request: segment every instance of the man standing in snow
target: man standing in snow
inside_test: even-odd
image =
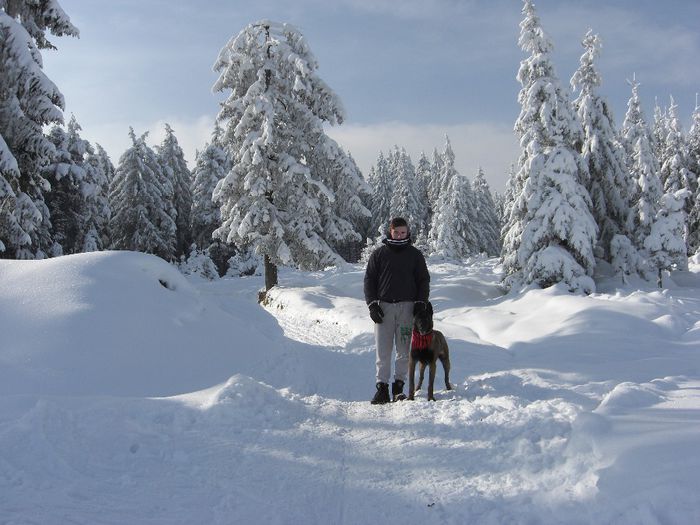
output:
[[[430,278],[423,253],[412,245],[408,225],[404,218],[393,218],[390,223],[389,236],[382,241],[383,245],[375,250],[370,256],[364,279],[364,292],[370,315],[375,324],[374,328],[376,344],[376,392],[371,404],[383,404],[390,401],[388,387],[391,370],[391,357],[395,344],[396,352],[392,390],[393,401],[405,399],[403,388],[407,374],[414,312],[419,308],[424,307],[428,300]]]

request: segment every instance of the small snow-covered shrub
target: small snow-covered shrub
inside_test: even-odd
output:
[[[209,280],[214,280],[220,277],[219,276],[216,266],[210,257],[204,252],[193,245],[188,258],[180,263],[179,266],[180,271],[185,275],[198,275]]]
[[[639,274],[644,274],[644,261],[628,237],[624,235],[614,235],[610,242],[611,264],[616,274],[621,277],[623,282],[626,283],[629,276]]]
[[[262,258],[251,250],[244,250],[237,253],[228,260],[228,270],[226,274],[227,277],[235,277],[257,275],[262,275],[263,271],[262,264]]]

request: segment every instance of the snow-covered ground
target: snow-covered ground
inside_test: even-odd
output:
[[[157,257],[125,252],[102,252],[33,262],[0,260],[0,524],[106,524],[293,523],[666,524],[700,524],[700,272],[696,264],[689,273],[675,275],[667,290],[615,288],[615,282],[599,282],[601,292],[585,298],[554,288],[501,297],[494,260],[477,260],[461,266],[433,260],[430,267],[437,326],[449,338],[455,391],[444,391],[440,369],[436,403],[428,403],[423,391],[416,401],[374,407],[368,402],[375,389],[372,327],[362,297],[363,267],[353,265],[318,273],[284,271],[266,309],[255,303],[261,278],[228,279],[212,282],[185,277]]]

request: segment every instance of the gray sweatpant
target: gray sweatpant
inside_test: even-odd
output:
[[[394,303],[379,302],[384,314],[383,322],[374,325],[374,329],[376,345],[376,376],[377,382],[389,383],[391,375],[391,360],[394,344],[396,348],[396,353],[394,371],[394,380],[400,380],[405,382],[407,374],[413,321],[413,301]]]

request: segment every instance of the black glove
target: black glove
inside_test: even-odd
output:
[[[426,309],[426,303],[422,301],[416,301],[415,303],[414,301],[413,314],[414,316],[418,314]]]
[[[384,313],[380,306],[378,302],[374,302],[369,305],[369,310],[371,319],[377,324],[379,324],[383,322]]]

